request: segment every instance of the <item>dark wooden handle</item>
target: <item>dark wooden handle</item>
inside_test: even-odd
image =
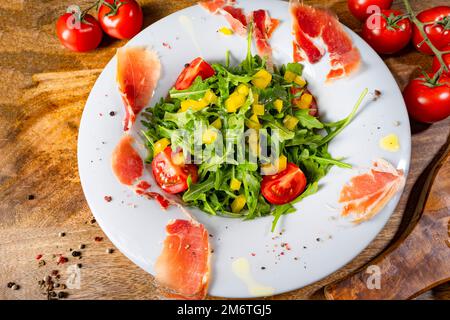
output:
[[[450,279],[450,170],[450,158],[447,153],[437,172],[422,215],[416,225],[408,236],[400,240],[384,253],[375,259],[362,269],[344,280],[328,285],[325,289],[325,295],[327,299],[410,299],[431,288]]]

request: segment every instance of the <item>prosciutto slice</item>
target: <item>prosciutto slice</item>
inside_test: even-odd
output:
[[[254,30],[253,35],[256,43],[256,47],[259,55],[268,59],[268,61],[271,61],[272,53],[272,49],[268,41],[272,34],[279,24],[279,20],[271,18],[269,14],[266,10],[256,10],[251,13],[251,18],[254,23]]]
[[[226,6],[234,5],[235,4],[235,0],[211,0],[207,1],[200,1],[198,4],[203,8],[212,14],[215,14],[219,12],[219,10]]]
[[[170,221],[166,227],[167,236],[164,242],[162,253],[158,258],[155,265],[156,277],[157,281],[171,291],[166,296],[173,298],[194,300],[197,299],[203,299],[206,295],[209,282],[210,272],[209,259],[210,261],[210,249],[208,239],[208,233],[203,225],[193,220],[186,220],[179,219]]]
[[[383,159],[379,159],[374,161],[373,165],[368,172],[351,178],[350,182],[343,187],[340,194],[339,202],[343,204],[342,216],[354,215],[354,222],[358,223],[369,219],[376,215],[399,190],[403,188],[405,181],[403,171],[395,169],[390,163]]]
[[[125,108],[124,129],[125,131],[129,130],[135,121],[136,117],[143,108],[150,102],[161,73],[161,65],[156,52],[140,47],[122,47],[117,50],[117,81]]]
[[[347,76],[355,71],[359,68],[361,59],[359,51],[353,44],[352,40],[345,31],[335,15],[326,10],[320,9],[305,5],[298,0],[290,0],[290,9],[293,19],[293,30],[295,35],[293,59],[297,62],[307,60],[312,63],[319,62],[325,53],[325,49],[316,44],[314,40],[321,39],[325,45],[330,57],[330,63],[331,69],[327,76],[327,80],[332,80]]]
[[[117,178],[122,184],[131,186],[138,179],[142,176],[144,169],[144,165],[143,161],[137,151],[132,146],[133,141],[132,137],[126,134],[121,139],[118,144],[115,148],[112,155],[112,168],[114,173]]]

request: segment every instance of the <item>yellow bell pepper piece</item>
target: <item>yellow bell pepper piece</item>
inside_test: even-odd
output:
[[[241,185],[241,181],[235,178],[232,178],[230,184],[230,189],[234,191],[235,191],[239,190]]]
[[[219,130],[222,128],[222,122],[220,118],[217,118],[216,120],[211,123],[211,126]]]
[[[304,77],[298,76],[296,76],[294,80],[294,84],[295,83],[301,87],[304,87],[306,85],[306,81],[302,78]]]
[[[260,154],[259,137],[259,133],[256,131],[254,131],[250,133],[248,140],[250,151],[251,151],[253,155],[257,156]]]
[[[284,79],[288,82],[293,82],[295,79],[297,75],[294,73],[290,71],[286,71],[284,77]]]
[[[172,160],[175,165],[184,165],[185,161],[184,157],[183,152],[179,152],[177,153],[172,156]]]
[[[187,109],[191,109],[194,111],[198,111],[202,109],[207,106],[207,103],[206,103],[202,100],[199,101],[195,100],[188,99],[181,102],[181,111],[183,112],[189,110]]]
[[[276,162],[278,169],[277,167],[279,173],[280,172],[286,169],[287,165],[287,157],[285,155],[281,155],[278,159],[277,164]]]
[[[296,126],[299,121],[297,118],[290,115],[286,115],[283,120],[283,123],[285,127],[289,130],[293,131],[294,130]]]
[[[170,145],[170,140],[166,138],[163,138],[155,142],[153,147],[154,155],[156,155],[161,152],[168,146]]]
[[[232,35],[234,33],[232,29],[231,31],[231,29],[226,27],[223,27],[221,28],[217,31],[225,35]]]
[[[244,207],[246,203],[246,200],[244,195],[238,195],[233,201],[231,205],[232,212],[235,213],[239,213]]]
[[[214,142],[217,138],[218,133],[217,132],[217,131],[212,129],[208,129],[203,133],[202,138],[202,142],[205,144],[210,144]]]
[[[225,102],[225,105],[227,112],[235,112],[245,103],[246,97],[242,95],[241,95],[237,92],[233,92],[227,99]]]
[[[272,79],[272,75],[267,71],[263,69],[260,69],[253,77],[253,78],[252,82],[254,86],[260,89],[263,89],[267,87],[270,83]]]
[[[261,128],[261,124],[260,123],[257,115],[255,114],[253,114],[246,123],[248,127],[253,129],[257,130]]]
[[[265,111],[264,109],[264,105],[258,104],[253,104],[252,108],[253,112],[253,114],[258,115],[264,115]]]
[[[245,84],[240,84],[236,89],[237,93],[244,96],[248,96],[249,92],[249,87]]]
[[[259,100],[259,94],[255,92],[251,92],[253,93],[253,100],[254,98],[253,104],[258,104]]]
[[[283,105],[283,101],[280,99],[278,99],[274,101],[274,105],[275,109],[279,112],[281,112]]]
[[[272,175],[282,171],[286,169],[287,165],[287,158],[285,155],[281,155],[277,160],[272,163],[265,164],[261,166],[261,173],[264,175]]]
[[[212,90],[208,89],[205,93],[204,97],[203,97],[202,101],[208,105],[217,103],[218,98]]]
[[[300,100],[296,103],[297,107],[301,109],[305,109],[309,108],[312,102],[313,98],[311,94],[305,93],[301,96]]]

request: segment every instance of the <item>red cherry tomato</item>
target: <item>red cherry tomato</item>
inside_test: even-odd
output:
[[[214,75],[215,73],[214,69],[205,61],[199,56],[190,63],[184,69],[178,77],[175,84],[175,89],[179,90],[183,90],[189,88],[194,81],[197,76],[200,76],[204,80]]]
[[[410,20],[407,18],[400,18],[404,14],[400,11],[396,10],[382,10],[380,14],[375,13],[368,18],[363,26],[362,33],[363,38],[369,43],[373,49],[379,53],[385,54],[389,54],[397,52],[405,47],[410,41],[412,33],[412,28]],[[378,27],[376,21],[379,21]]]
[[[58,18],[56,25],[56,33],[61,43],[67,48],[74,51],[83,52],[95,49],[100,44],[102,37],[102,31],[100,26],[96,19],[92,16],[86,13],[80,20],[75,13],[65,13]]]
[[[350,11],[353,15],[354,16],[361,21],[364,21],[375,12],[371,11],[367,12],[370,5],[379,6],[379,10],[388,9],[391,7],[393,0],[348,0],[348,7]]]
[[[440,62],[439,61],[436,56],[434,56],[433,61],[432,68],[432,72],[435,73],[441,68]],[[450,70],[450,53],[447,53],[448,54],[444,54],[443,57],[445,63],[448,69]],[[441,50],[445,52],[449,51],[450,52],[450,45],[446,47],[445,47],[442,49]],[[449,77],[450,77],[450,71],[444,71],[444,74]]]
[[[300,195],[304,190],[306,186],[306,178],[304,174],[298,166],[292,163],[288,163],[286,169],[274,175],[268,175],[264,176],[261,185],[261,192],[264,197],[269,203],[278,205],[288,203],[292,201]]]
[[[98,19],[103,30],[112,37],[119,39],[130,39],[137,34],[141,30],[143,22],[143,15],[142,10],[138,3],[134,0],[104,0],[98,11]]]
[[[450,22],[450,6],[440,6],[425,10],[417,15],[417,19],[424,23],[435,22],[434,24],[426,25],[424,28],[425,32],[434,46],[440,50],[450,44],[450,28],[446,27]],[[425,43],[423,43],[423,38],[417,26],[414,26],[413,31],[413,42],[418,51],[429,55],[433,54],[431,48]]]
[[[170,146],[165,148],[165,150],[157,154],[154,158],[151,165],[154,178],[159,186],[165,191],[172,194],[176,194],[187,190],[188,188],[187,180],[190,175],[192,183],[196,183],[198,179],[198,173],[197,166],[193,164],[177,165],[172,160],[172,150]]]
[[[409,115],[414,119],[420,122],[433,123],[444,119],[450,116],[450,78],[441,75],[437,85],[433,86],[427,83],[425,77],[422,77],[414,79],[405,87],[403,94]]]

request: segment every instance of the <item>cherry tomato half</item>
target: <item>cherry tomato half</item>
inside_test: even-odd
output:
[[[86,14],[82,17],[80,21],[76,14],[70,13],[65,13],[58,18],[56,25],[56,33],[61,43],[67,48],[74,51],[83,52],[95,49],[100,44],[102,37],[102,30],[97,20],[93,16]]]
[[[444,74],[450,78],[450,53],[446,53],[448,54],[443,55],[443,58],[446,65],[449,70],[449,71],[444,71]],[[441,68],[440,62],[439,61],[436,56],[434,56],[433,61],[432,68],[432,72],[435,73]],[[446,52],[448,51],[450,52],[450,45],[444,48],[441,50]]]
[[[169,146],[155,156],[151,164],[153,175],[158,185],[166,192],[172,194],[176,194],[187,190],[188,188],[187,180],[190,175],[192,183],[196,183],[198,179],[198,173],[197,166],[193,164],[177,165],[172,160],[172,148]]]
[[[400,18],[404,14],[400,11],[396,10],[382,10],[380,14],[375,13],[368,18],[363,26],[362,33],[363,38],[367,41],[372,48],[379,53],[386,54],[391,54],[397,52],[405,47],[410,41],[412,34],[412,26],[410,20],[407,18]],[[374,22],[379,18],[379,26]]]
[[[442,75],[438,81],[438,85],[430,86],[427,82],[424,77],[413,79],[404,89],[403,94],[409,115],[414,119],[420,122],[433,123],[444,119],[450,116],[450,78]],[[430,74],[429,77],[434,76]]]
[[[141,30],[143,22],[143,15],[142,10],[138,3],[134,0],[104,0],[98,11],[98,19],[103,30],[112,37],[119,39],[130,39],[134,36]]]
[[[391,7],[393,0],[348,0],[348,7],[350,11],[355,17],[361,21],[365,21],[368,17],[375,12],[368,11],[369,6],[378,6],[379,10],[388,9]]]
[[[432,43],[439,50],[450,44],[450,30],[448,26],[450,22],[450,6],[438,6],[422,11],[417,15],[417,19],[424,23],[435,22],[434,24],[425,25],[424,30]],[[423,42],[423,38],[417,26],[414,26],[412,40],[417,50],[425,54],[434,54],[428,44]]]
[[[204,80],[214,75],[215,73],[214,69],[205,61],[199,56],[190,63],[184,69],[178,77],[175,84],[175,89],[179,90],[183,90],[189,88],[192,84],[197,76],[200,76]]]
[[[306,186],[306,177],[299,167],[293,163],[288,163],[286,169],[274,175],[268,175],[264,176],[261,185],[261,192],[264,197],[269,203],[278,205],[288,203],[292,201],[300,195],[304,190]]]

